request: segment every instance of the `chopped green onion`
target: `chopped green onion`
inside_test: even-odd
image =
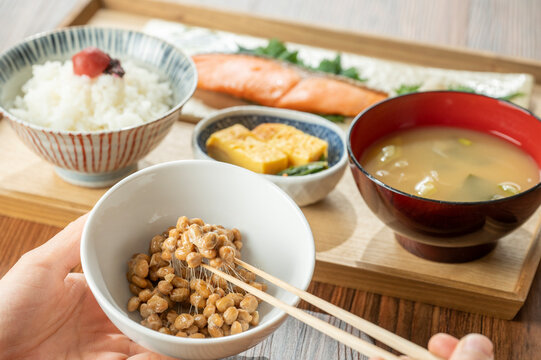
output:
[[[426,176],[423,180],[416,184],[415,189],[418,195],[423,196],[428,196],[433,194],[437,191],[436,187],[434,183],[434,179],[430,176]]]
[[[394,145],[387,145],[381,149],[380,157],[379,159],[381,163],[386,163],[390,161],[393,158],[400,155],[401,153],[401,148]]]
[[[521,192],[521,188],[519,185],[512,182],[503,182],[499,184],[498,183],[498,187],[504,192],[509,195],[515,195]]]

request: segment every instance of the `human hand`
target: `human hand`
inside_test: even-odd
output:
[[[480,334],[469,334],[459,340],[451,335],[441,333],[433,336],[428,343],[428,350],[434,354],[444,359],[453,360],[490,360],[494,359],[493,348],[492,342],[486,337]]]
[[[429,340],[428,349],[433,354],[446,360],[492,360],[494,359],[492,342],[485,336],[478,334],[468,334],[460,340],[450,335],[441,333],[435,335]],[[380,360],[377,358],[373,358],[369,360]],[[404,357],[405,360],[410,358]]]
[[[19,260],[0,281],[0,292],[3,296],[0,306],[0,350],[0,359],[46,359],[163,360],[170,358],[152,353],[143,347],[133,342],[119,331],[109,320],[98,305],[87,285],[83,273],[69,273],[80,261],[80,239],[87,216],[83,216],[68,226],[45,244],[23,255]]]

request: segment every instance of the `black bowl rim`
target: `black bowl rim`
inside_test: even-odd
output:
[[[425,198],[396,189],[386,184],[373,176],[367,171],[362,166],[354,155],[351,146],[351,136],[352,130],[358,121],[368,112],[374,108],[379,106],[384,103],[392,101],[398,98],[413,96],[417,96],[426,93],[453,93],[466,94],[475,97],[483,97],[512,107],[516,110],[524,112],[541,123],[541,119],[528,109],[508,101],[499,99],[486,95],[454,90],[435,90],[428,91],[409,93],[388,98],[377,103],[364,110],[356,116],[350,125],[346,137],[347,149],[350,161],[354,163],[357,168],[370,180],[380,186],[394,193],[414,199],[438,204],[449,205],[473,206],[494,204],[509,201],[524,196],[541,188],[541,179],[537,184],[530,188],[517,194],[499,199],[463,202],[457,201],[449,201]]]

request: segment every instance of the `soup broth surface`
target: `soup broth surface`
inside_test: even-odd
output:
[[[372,144],[364,153],[360,160],[363,167],[371,174],[389,186],[407,193],[431,199],[462,202],[483,201],[511,196],[535,186],[540,180],[540,169],[530,155],[511,143],[495,136],[471,130],[458,128],[434,126],[415,128],[396,132]]]

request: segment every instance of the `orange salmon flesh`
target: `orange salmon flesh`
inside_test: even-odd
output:
[[[288,66],[276,61],[249,55],[235,54],[206,54],[192,56],[198,72],[198,88],[227,94],[267,106],[290,109],[314,113],[350,116],[355,116],[368,107],[386,98],[384,93],[363,88],[346,82],[309,73],[305,74],[292,66]]]

